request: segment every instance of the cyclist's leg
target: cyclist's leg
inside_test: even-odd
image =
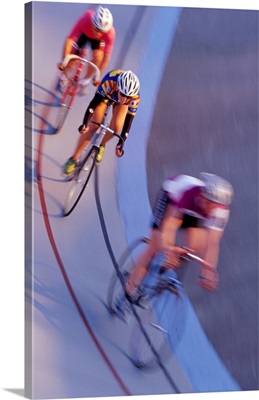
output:
[[[147,273],[152,260],[157,253],[161,250],[160,243],[161,245],[161,235],[160,231],[156,229],[152,229],[150,235],[150,240],[145,249],[139,256],[134,264],[132,271],[130,271],[130,278],[127,282],[125,287],[126,293],[130,296],[134,295],[134,293],[143,281]]]
[[[109,62],[110,58],[110,56],[106,56],[103,50],[104,46],[104,42],[99,40],[97,40],[89,39],[89,40],[91,44],[92,53],[92,57],[91,62],[93,63],[99,68],[101,72],[104,71]],[[90,78],[93,74],[94,73],[94,69],[89,65],[87,69],[86,75],[85,77],[86,79]]]
[[[204,228],[194,227],[190,227],[186,229],[185,229],[183,233],[182,240],[183,241],[182,245],[187,247],[199,255],[200,255],[201,257],[205,250],[207,242],[208,234],[207,230]]]
[[[72,157],[75,160],[77,160],[84,149],[88,144],[92,137],[92,136],[96,130],[96,124],[91,123],[91,119],[88,124],[89,129],[88,130],[85,134],[81,135],[80,136],[74,153]],[[91,118],[94,121],[99,122],[101,123],[103,119],[104,114],[107,108],[107,104],[104,102],[100,102],[95,109],[93,113]]]
[[[101,49],[93,49],[92,54],[92,62],[97,66],[98,66],[99,69],[101,65],[103,60],[104,54],[103,50]]]
[[[128,110],[128,106],[127,105],[119,104],[115,104],[113,107],[112,113],[112,117],[110,125],[110,128],[116,132],[118,134],[122,129],[125,119]],[[104,138],[101,145],[105,146],[108,141],[114,136],[112,135],[107,133]]]
[[[187,238],[186,242],[188,247],[198,254],[200,257],[204,258],[211,263],[217,266],[219,252],[219,248],[217,244],[213,238],[211,247],[209,237],[210,234],[206,228],[189,228],[186,233]],[[218,288],[218,281],[219,281],[217,269],[216,268],[208,269],[208,267],[201,265],[199,271],[199,279],[197,282],[199,285],[208,290],[214,290]],[[213,233],[218,233],[218,231],[213,231]]]
[[[148,245],[145,251],[140,255],[132,272],[132,277],[126,289],[126,290],[129,295],[132,294],[136,287],[141,284],[148,270],[150,264],[153,258],[156,254],[164,251],[168,242],[170,243],[173,239],[171,236],[171,231],[165,229],[165,215],[167,215],[168,222],[173,212],[173,208],[168,206],[166,201],[164,201],[161,191],[157,199],[157,202],[154,213],[154,222],[151,229],[150,234],[150,240]]]

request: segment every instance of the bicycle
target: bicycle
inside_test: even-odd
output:
[[[55,90],[60,92],[62,96],[58,101],[58,106],[59,108],[55,123],[54,124],[56,133],[61,129],[65,121],[69,111],[73,106],[77,95],[83,82],[85,86],[90,82],[93,77],[97,80],[101,79],[100,78],[100,71],[98,67],[93,63],[84,58],[77,55],[69,54],[64,59],[62,63],[63,69],[61,73],[55,86]],[[84,78],[87,66],[90,66],[94,69],[91,77],[87,79]]]
[[[137,308],[139,320],[134,319],[129,343],[129,357],[132,363],[139,369],[152,370],[158,365],[156,356],[143,332],[144,329],[161,361],[165,364],[169,359],[172,351],[175,351],[181,339],[185,328],[186,317],[187,296],[184,290],[182,283],[177,274],[173,269],[165,268],[163,261],[165,256],[161,253],[152,260],[147,274],[140,288],[140,298],[135,301],[132,306]],[[149,243],[149,239],[145,238],[140,238],[131,244],[122,255],[118,262],[119,272],[115,271],[111,278],[108,289],[107,302],[107,307],[109,312],[112,316],[119,317],[117,308],[120,301],[125,301],[125,284],[130,275],[136,255],[136,249]],[[187,250],[185,255],[181,257],[182,267],[184,261],[189,261],[194,260],[209,268],[209,265],[201,258]]]
[[[109,100],[107,104],[107,108],[104,114],[103,119],[101,123],[94,121],[90,121],[99,127],[94,134],[90,143],[87,147],[85,156],[83,156],[81,160],[79,160],[73,173],[66,178],[70,181],[72,180],[72,184],[70,188],[66,199],[64,208],[63,212],[63,216],[68,216],[75,208],[83,194],[89,182],[91,176],[96,165],[96,159],[99,151],[100,145],[107,131],[122,141],[122,150],[124,143],[123,139],[111,129],[109,127],[107,121],[106,123],[109,110],[114,103],[113,101]]]

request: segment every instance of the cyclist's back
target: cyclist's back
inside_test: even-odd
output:
[[[69,34],[69,38],[70,38],[75,42],[77,42],[79,48],[82,47],[87,40],[87,38],[91,40],[97,40],[93,32],[93,27],[92,22],[95,10],[89,10],[83,14],[83,15],[76,23]],[[115,38],[115,29],[113,25],[108,31],[102,31],[104,32],[99,31],[98,41],[102,42],[102,50],[107,54],[111,54],[113,50]]]
[[[187,224],[212,228],[212,229],[223,230],[227,223],[229,216],[229,207],[221,204],[207,212],[201,205],[199,198],[203,191],[205,184],[202,180],[194,177],[181,174],[183,175],[177,175],[167,179],[163,183],[158,196],[156,205],[153,216],[153,228],[159,228],[164,216],[164,214],[167,204],[170,204],[178,210],[179,215],[183,220],[183,227]]]

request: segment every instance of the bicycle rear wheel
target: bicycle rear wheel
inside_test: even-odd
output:
[[[74,210],[80,199],[89,181],[95,166],[96,159],[98,154],[99,148],[93,145],[92,147],[83,160],[81,165],[76,172],[71,185],[65,202],[64,211],[63,215],[66,216],[70,215],[73,210]]]

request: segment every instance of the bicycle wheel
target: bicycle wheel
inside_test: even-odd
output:
[[[166,304],[167,309],[167,313],[162,313],[159,306],[156,311],[159,317],[159,320],[166,328],[169,333],[168,338],[171,351],[175,351],[180,342],[184,332],[186,324],[187,304],[187,295],[182,287],[177,287],[177,291],[173,288],[167,292],[168,296]],[[169,277],[172,272],[168,271]]]
[[[57,133],[62,127],[67,117],[68,113],[71,108],[72,104],[74,100],[74,97],[76,93],[76,83],[72,81],[68,81],[67,84],[66,88],[60,100],[59,100],[57,116],[54,125]]]
[[[139,314],[141,325],[136,320],[132,330],[129,345],[129,351],[130,357],[134,365],[139,368],[149,369],[151,370],[155,368],[159,365],[157,360],[156,353],[158,354],[161,362],[166,363],[170,358],[172,351],[175,349],[181,338],[185,324],[186,317],[185,312],[185,300],[182,289],[175,291],[176,292],[165,290],[159,293],[157,291],[150,300],[150,306],[145,310],[139,310]],[[145,331],[148,338],[144,335],[143,330]],[[152,350],[149,340],[153,348]]]
[[[124,292],[123,286],[128,278],[129,274],[133,267],[134,259],[136,255],[142,248],[145,244],[145,238],[140,238],[133,242],[123,253],[120,258],[118,262],[120,277],[118,276],[118,272],[114,270],[114,272],[109,283],[107,295],[107,307],[109,311],[112,315],[116,315],[116,311],[114,305],[119,296],[123,296]]]
[[[149,369],[153,369],[158,365],[156,353],[158,354],[162,363],[164,363],[170,358],[170,350],[168,342],[168,332],[162,325],[157,317],[155,309],[157,304],[160,300],[160,296],[156,296],[151,300],[147,309],[139,309],[138,314],[141,322],[135,320],[130,337],[129,346],[129,356],[134,365],[138,368],[147,370]]]
[[[64,216],[69,216],[78,203],[88,183],[95,166],[96,159],[98,154],[99,148],[93,145],[92,147],[84,159],[81,165],[76,172],[74,177],[68,194],[65,202],[64,211]]]

